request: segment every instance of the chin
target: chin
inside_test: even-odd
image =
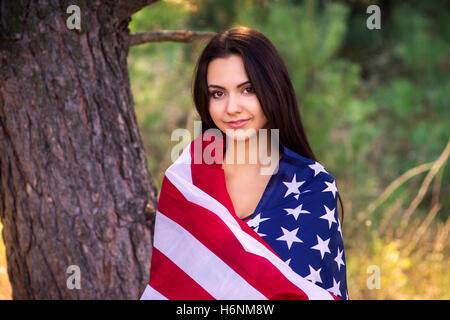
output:
[[[251,138],[256,138],[257,135],[255,134],[246,134],[242,132],[243,133],[239,133],[227,134],[227,138],[230,139],[232,139],[238,141],[245,141],[250,139]],[[257,130],[254,131],[257,132]]]

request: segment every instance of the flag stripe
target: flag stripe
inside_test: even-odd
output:
[[[152,276],[150,278],[150,285],[160,293],[164,294],[164,296],[171,300],[195,299],[208,300],[215,299],[181,269],[155,247],[152,253],[152,266],[150,272]],[[166,279],[171,279],[172,282],[177,284],[176,288]]]
[[[239,275],[182,227],[157,210],[155,228],[158,228],[159,236],[155,234],[154,246],[170,259],[190,277],[201,286],[216,299],[220,299],[224,300],[233,298],[237,300],[246,299],[253,299],[258,300],[266,298],[251,286]],[[158,273],[154,276],[160,276]]]
[[[273,249],[252,229],[245,223],[231,214],[229,210],[221,203],[214,198],[209,194],[202,190],[202,185],[195,185],[201,180],[193,178],[192,170],[197,171],[202,171],[199,164],[191,164],[192,157],[190,153],[193,147],[188,146],[174,163],[166,171],[165,178],[169,179],[183,195],[186,200],[197,204],[209,210],[221,218],[231,230],[241,230],[234,236],[238,236],[243,232],[258,242],[274,255],[279,258]],[[206,175],[204,170],[203,175],[208,177],[210,181],[220,182],[221,178],[218,170],[212,171],[210,170]],[[224,194],[214,194],[215,197],[223,199]],[[161,192],[161,196],[165,196],[166,192]],[[209,164],[205,169],[214,166]],[[197,177],[202,176],[198,172]],[[240,239],[241,243],[246,239]],[[218,191],[226,192],[223,189]],[[191,145],[195,144],[191,141]]]
[[[193,157],[195,142],[191,144],[190,148],[186,148],[185,152],[182,156],[183,163],[189,163],[192,165],[188,168],[178,165],[177,165],[170,169],[170,173],[174,172],[178,175],[183,177],[186,181],[190,181],[191,185],[202,190],[207,195],[202,197],[202,202],[199,202],[199,204],[204,202],[209,203],[213,203],[220,208],[216,211],[222,219],[227,219],[258,241],[274,254],[278,255],[272,248],[243,221],[237,217],[231,199],[228,194],[225,180],[224,171],[222,168],[221,163],[216,163],[208,164],[204,163],[198,164],[191,161]],[[214,195],[214,199],[211,199],[210,195]],[[194,191],[198,196],[198,190]],[[216,137],[219,141],[222,139]],[[185,197],[189,200],[189,196]],[[195,201],[199,201],[197,197]],[[211,140],[211,137],[206,140]],[[224,207],[222,211],[222,206]]]
[[[140,299],[141,300],[168,300],[167,298],[153,288],[148,284],[147,285]]]
[[[181,208],[174,199],[183,197],[167,178],[163,183],[166,191],[171,197],[164,196],[160,201],[160,210],[170,213],[167,216],[192,234],[195,234],[197,239],[216,255],[221,257],[223,261],[246,280],[251,285],[269,299],[293,299],[308,298],[304,292],[291,282],[276,268],[272,264],[269,260],[262,256],[247,252],[232,232],[219,217],[213,214],[204,208],[199,206],[194,203],[188,203]]]
[[[264,240],[258,241],[242,229],[237,221],[223,205],[215,199],[194,185],[188,183],[189,179],[192,182],[189,163],[191,148],[187,147],[179,158],[166,172],[166,176],[171,183],[180,191],[187,200],[204,207],[218,216],[228,227],[232,231],[234,235],[244,247],[246,251],[265,257],[292,282],[305,293],[311,299],[332,299],[330,293],[299,276],[283,261],[263,244]],[[161,194],[159,206],[167,195],[171,194],[174,190],[171,189]],[[254,230],[250,229],[256,236],[260,238]],[[241,260],[238,264],[243,263]],[[184,208],[187,204],[182,206]],[[190,214],[196,214],[195,212]]]

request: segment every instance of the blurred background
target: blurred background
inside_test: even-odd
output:
[[[136,13],[132,18],[130,29],[131,33],[162,30],[185,30],[218,32],[239,25],[255,28],[263,33],[274,43],[287,66],[299,100],[301,114],[311,147],[319,160],[335,178],[344,205],[345,215],[342,228],[345,247],[349,299],[450,299],[450,262],[448,234],[450,227],[450,174],[446,166],[450,150],[450,104],[448,100],[450,89],[450,1],[394,1],[220,0],[167,0],[158,2]],[[137,119],[147,155],[149,169],[159,190],[165,170],[171,163],[171,149],[178,141],[171,142],[171,132],[177,128],[187,128],[193,134],[193,123],[198,117],[194,109],[191,94],[191,83],[196,60],[205,44],[201,42],[188,43],[158,42],[130,47],[128,66]],[[6,268],[4,245],[0,242],[0,299],[10,299],[11,293]],[[365,9],[375,3],[381,10],[381,29],[369,30],[365,23],[370,16]],[[373,270],[379,270],[379,284],[376,280]]]

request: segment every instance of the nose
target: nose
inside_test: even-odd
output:
[[[229,96],[228,100],[227,98],[226,112],[230,114],[239,113],[242,111],[241,101],[240,101],[238,96],[233,93],[230,93]]]

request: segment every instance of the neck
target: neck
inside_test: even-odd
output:
[[[280,158],[280,156],[278,150],[278,146],[272,146],[271,135],[267,135],[266,143],[260,139],[259,134],[247,138],[246,140],[235,140],[231,138],[228,138],[222,168],[227,170],[229,172],[236,172],[250,171],[255,172],[260,171],[261,168],[267,168],[277,164]],[[271,158],[274,149],[276,151],[273,155],[275,157],[279,156],[276,160]]]

